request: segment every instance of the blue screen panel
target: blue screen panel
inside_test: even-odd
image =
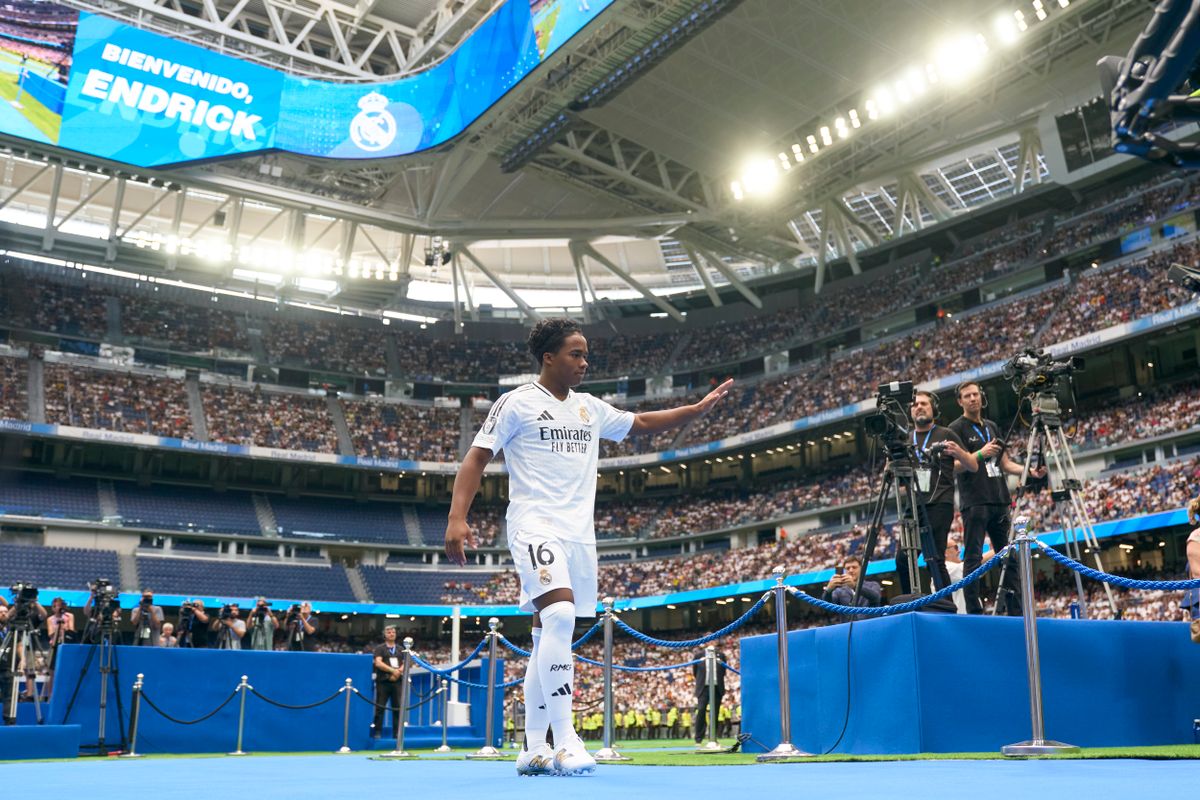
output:
[[[112,19],[37,0],[8,0],[6,25],[0,29],[0,99],[0,132],[142,167],[154,167],[275,150],[328,158],[365,159],[402,156],[442,144],[459,134],[583,27],[611,5],[612,0],[510,0],[497,9],[450,54],[428,70],[396,80],[371,83],[341,83],[296,77],[123,24]]]

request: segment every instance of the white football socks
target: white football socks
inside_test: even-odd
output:
[[[542,625],[542,633],[537,656],[537,668],[550,726],[553,732],[556,749],[563,746],[575,735],[572,721],[573,679],[573,660],[571,652],[572,637],[575,625],[575,606],[573,602],[560,601],[551,604],[539,612]]]
[[[534,627],[532,631],[533,642],[524,681],[525,725],[526,749],[531,751],[536,747],[546,743],[546,734],[549,727],[549,717],[542,690],[542,686],[537,666],[542,628]]]

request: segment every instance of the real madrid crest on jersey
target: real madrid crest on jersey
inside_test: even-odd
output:
[[[350,122],[350,136],[355,145],[368,152],[374,152],[384,149],[393,142],[397,134],[397,121],[388,110],[389,100],[382,94],[372,91],[358,101],[360,111]]]
[[[591,424],[590,416],[587,412],[586,408],[581,404],[578,409],[579,413],[579,417],[584,424]]]

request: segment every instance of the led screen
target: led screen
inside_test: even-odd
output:
[[[443,143],[460,133],[565,42],[612,3],[608,0],[508,0],[440,63],[423,72],[390,82],[340,83],[296,77],[126,25],[112,19],[37,0],[9,0],[0,27],[0,132],[142,167],[159,166],[273,150],[338,159],[364,159],[402,156]]]

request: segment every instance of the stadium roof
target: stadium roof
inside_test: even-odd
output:
[[[106,230],[113,215],[131,223],[115,226],[123,242],[171,252],[170,267],[205,271],[177,242],[214,235],[260,256],[211,268],[213,280],[235,284],[250,273],[283,273],[283,286],[304,276],[321,289],[292,288],[327,303],[396,308],[452,295],[451,276],[459,277],[459,300],[469,313],[482,304],[578,307],[581,292],[591,301],[710,289],[768,274],[823,271],[823,263],[1001,198],[1048,175],[1039,116],[1083,102],[1099,93],[1094,63],[1101,54],[1124,51],[1152,10],[1137,0],[974,2],[953,0],[617,0],[454,141],[433,151],[383,162],[340,162],[273,154],[141,175],[134,192],[98,185],[104,175],[74,177],[82,209],[53,232],[61,246],[85,222]],[[205,0],[88,0],[72,3],[294,72],[355,81],[411,73],[433,64],[469,35],[500,0]],[[6,210],[33,212],[52,195],[54,169],[37,176],[39,151],[13,169],[25,195]],[[747,164],[779,185],[769,197],[751,197]],[[649,64],[607,95],[598,92],[628,63]],[[161,195],[186,188],[180,211]],[[240,230],[230,235],[227,221],[236,205]],[[987,51],[972,51],[982,35]]]

